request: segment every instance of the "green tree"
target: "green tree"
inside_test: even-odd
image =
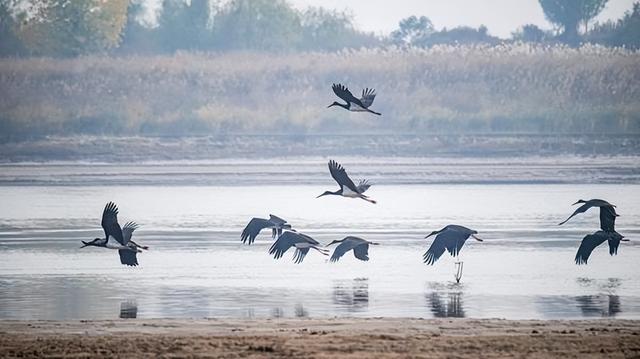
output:
[[[18,11],[18,0],[0,0],[0,56],[15,55],[19,55],[24,53],[24,49],[20,41],[16,36],[16,31],[21,18],[25,15]]]
[[[489,34],[486,26],[482,25],[476,29],[471,27],[463,26],[458,27],[448,30],[445,27],[442,31],[435,32],[419,43],[422,46],[427,47],[439,44],[455,44],[459,45],[470,44],[486,44],[495,45],[500,43],[500,39]]]
[[[300,44],[300,48],[304,50],[326,50],[333,51],[345,48],[364,47],[374,45],[380,43],[375,36],[358,31],[353,25],[351,17],[347,14],[343,12],[333,11],[318,7],[309,7],[301,14],[302,38]]]
[[[603,10],[608,0],[538,0],[548,21],[564,29],[559,38],[568,44],[577,44],[579,40],[578,30],[578,26],[581,22],[586,28],[589,22]]]
[[[33,0],[31,4],[36,11],[21,24],[18,35],[22,42],[32,53],[37,54],[59,56],[72,56],[87,53],[104,51],[118,46],[121,40],[121,35],[127,19],[128,0],[111,0],[107,1],[97,0]]]
[[[203,50],[211,47],[212,43],[212,33],[210,25],[211,21],[211,5],[209,0],[191,0],[188,2],[184,0],[164,0],[161,12],[155,32],[163,52],[174,52],[177,50]]]
[[[633,49],[640,49],[640,2],[635,2],[631,11],[627,11],[623,17],[615,22],[609,21],[603,24],[598,24],[592,29],[588,35],[588,40],[592,42],[599,43],[609,46],[625,47]]]
[[[393,43],[400,45],[416,45],[425,42],[428,37],[436,31],[430,19],[425,16],[418,17],[414,16],[410,16],[410,17],[403,19],[399,22],[399,28],[391,33],[391,39]]]
[[[123,34],[122,42],[116,51],[122,54],[140,53],[149,54],[158,53],[160,47],[156,29],[153,25],[143,21],[142,17],[147,10],[145,6],[148,4],[145,0],[132,0],[130,3],[127,16],[127,22]]]
[[[512,33],[512,39],[524,42],[542,42],[546,40],[550,37],[548,33],[541,29],[537,26],[533,24],[526,24],[516,31]]]
[[[633,10],[630,12],[626,12],[624,17],[619,22],[619,28],[614,45],[622,46],[623,45],[630,48],[640,49],[640,2],[635,2],[633,5]]]
[[[213,21],[213,29],[215,46],[222,49],[242,50],[247,49],[273,51],[294,49],[298,46],[302,38],[302,27],[299,13],[293,9],[284,0],[232,0],[216,12]]]

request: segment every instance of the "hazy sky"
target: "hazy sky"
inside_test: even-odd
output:
[[[462,25],[477,27],[482,24],[487,26],[491,34],[501,37],[509,37],[512,31],[525,24],[532,23],[546,29],[553,28],[545,19],[537,0],[289,0],[295,7],[304,8],[310,5],[341,10],[347,10],[351,12],[358,27],[365,30],[385,34],[395,29],[400,19],[413,15],[424,15],[431,19],[434,25],[438,29],[445,27],[449,28]],[[631,10],[634,0],[609,0],[605,9],[596,20],[601,21],[609,19],[616,19],[622,16],[626,10]]]

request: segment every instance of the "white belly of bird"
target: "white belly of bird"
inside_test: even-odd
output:
[[[300,242],[302,243],[298,243],[294,244],[294,247],[299,249],[303,249],[312,247],[313,245],[310,243],[304,242]]]
[[[342,195],[345,197],[354,198],[359,198],[360,196],[360,194],[353,191],[348,188],[349,187],[344,186],[343,189]]]
[[[122,249],[128,249],[128,247],[121,245],[114,237],[110,236],[109,237],[106,244],[106,248],[119,250]]]
[[[366,110],[366,109],[356,104],[352,103],[349,109],[350,111],[355,112],[365,112]]]

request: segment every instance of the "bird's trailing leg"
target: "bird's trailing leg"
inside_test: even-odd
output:
[[[373,204],[375,204],[378,202],[374,200],[369,198],[369,197],[362,195],[360,195],[360,198]]]
[[[148,246],[142,246],[136,243],[132,240],[130,240],[130,244],[131,242],[135,247],[140,248],[146,250],[150,249],[149,248]]]
[[[315,246],[310,247],[316,250],[320,253],[326,256],[328,256],[330,253],[330,251],[326,249],[317,247]]]
[[[462,277],[463,266],[463,262],[461,261],[457,261],[456,263],[455,261],[456,271],[455,278],[457,283],[459,283]]]

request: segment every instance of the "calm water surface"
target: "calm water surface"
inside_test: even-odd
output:
[[[465,169],[472,180],[456,181],[452,184],[430,181],[432,165],[390,162],[379,172],[373,173],[366,159],[355,160],[346,168],[358,179],[360,170],[377,179],[370,191],[378,206],[357,200],[314,196],[334,187],[322,159],[287,174],[286,180],[278,179],[277,170],[268,176],[248,165],[210,164],[185,171],[182,166],[148,165],[146,171],[130,170],[137,166],[56,165],[6,166],[0,180],[0,319],[106,319],[124,317],[136,318],[399,316],[424,317],[574,318],[601,317],[640,318],[640,283],[638,267],[640,260],[640,189],[636,170],[616,171],[634,161],[625,158],[623,167],[610,166],[616,177],[605,184],[562,180],[568,173],[579,174],[579,165],[519,165],[509,169],[475,163],[480,175]],[[370,249],[370,262],[359,262],[349,253],[338,263],[329,263],[319,253],[310,253],[300,266],[291,262],[292,252],[277,262],[266,253],[272,241],[265,232],[252,247],[240,244],[239,234],[250,217],[264,217],[271,213],[284,217],[298,229],[325,243],[351,234],[382,243]],[[606,245],[595,250],[587,266],[576,266],[572,260],[582,238],[598,229],[598,211],[579,216],[560,228],[556,225],[573,211],[572,203],[581,198],[605,198],[618,205],[617,230],[632,241],[622,243],[618,256],[610,257]],[[139,268],[122,267],[115,252],[98,248],[79,249],[80,241],[102,236],[100,217],[104,204],[111,199],[120,206],[120,223],[133,219],[142,225],[133,237],[152,248],[139,256]],[[433,267],[422,264],[422,255],[432,241],[423,239],[424,235],[451,222],[477,229],[485,242],[468,242],[461,253],[465,271],[460,285],[454,282],[454,260],[445,254]],[[437,176],[457,172],[443,161]],[[403,181],[389,180],[395,173],[402,175]],[[277,167],[287,168],[285,159]],[[528,170],[533,179],[526,182]],[[187,185],[190,177],[196,185]]]

